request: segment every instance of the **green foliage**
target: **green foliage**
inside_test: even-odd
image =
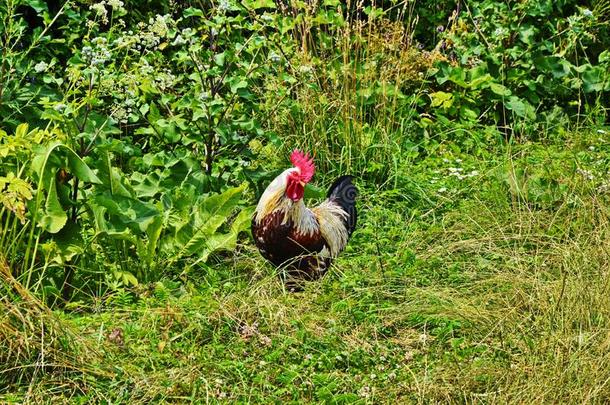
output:
[[[582,119],[583,109],[595,110],[596,106],[603,106],[610,92],[610,67],[607,56],[609,26],[607,20],[609,9],[605,2],[593,2],[590,9],[573,1],[549,2],[532,1],[500,3],[492,1],[478,1],[459,9],[461,12],[448,19],[443,35],[441,47],[451,60],[441,63],[433,74],[442,92],[437,91],[430,104],[441,127],[448,127],[456,121],[466,129],[481,125],[497,125],[500,132],[507,136],[516,135],[534,137],[551,122],[556,121],[552,127],[561,128],[557,124],[564,116],[575,117],[576,125]],[[600,116],[592,119],[603,119],[606,113],[602,108]],[[445,95],[442,103],[438,100],[441,94]]]
[[[195,1],[138,0],[70,1],[8,0],[0,3],[0,402],[109,402],[116,403],[196,402],[393,403],[428,402],[608,402],[608,283],[610,160],[607,122],[610,88],[609,1],[383,1],[377,2],[233,0]],[[360,187],[358,228],[328,274],[299,294],[285,293],[276,273],[243,236],[249,229],[253,205],[269,181],[288,165],[288,152],[297,146],[311,152],[316,162],[316,182],[306,186],[306,198],[324,199],[324,187],[340,174],[354,174]]]

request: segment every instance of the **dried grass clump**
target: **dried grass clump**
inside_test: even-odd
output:
[[[70,386],[79,386],[76,376],[94,373],[90,366],[98,354],[86,345],[85,339],[79,336],[45,306],[40,300],[35,297],[17,280],[13,276],[4,258],[0,256],[0,392],[23,391],[24,387],[38,385],[43,381],[71,381]]]

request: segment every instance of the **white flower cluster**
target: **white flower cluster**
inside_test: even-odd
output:
[[[130,38],[134,48],[139,51],[146,49],[153,49],[160,45],[162,41],[168,38],[170,33],[170,29],[175,26],[176,23],[169,14],[164,15],[156,15],[154,18],[150,17],[148,24],[141,22],[137,25],[141,32],[135,34],[131,31],[127,32]],[[176,38],[173,42],[183,43],[184,39]]]
[[[110,6],[115,10],[124,10],[123,5],[124,7],[124,2],[120,0],[108,0],[107,3]]]
[[[116,108],[112,113],[113,118],[124,125],[128,122],[129,116],[135,114],[140,103],[135,90],[136,77],[133,75],[128,75],[126,81],[119,84],[115,90],[115,96],[118,102]]]
[[[100,19],[100,21],[104,24],[108,24],[108,13],[106,7],[105,8],[106,2],[103,0],[101,2],[90,5],[89,9],[93,11],[95,13],[96,17]]]
[[[459,167],[450,167],[448,168],[449,174],[449,176],[453,176],[457,178],[458,180],[462,180],[470,177],[474,177],[480,174],[477,170],[473,170],[469,173],[465,173],[463,168]]]
[[[121,106],[118,106],[113,112],[112,110],[111,116],[117,121],[125,125],[128,121],[129,114],[125,108]]]
[[[462,163],[462,159],[457,158],[453,162],[457,163],[456,167],[448,167],[446,170],[448,176],[453,177],[459,180],[463,180],[481,175],[478,170],[473,170],[466,172],[463,168],[458,165]],[[441,177],[435,175],[430,181],[431,184],[435,184],[441,180]],[[441,187],[436,191],[441,194],[448,191],[447,187]],[[439,175],[445,171],[443,170],[436,170],[432,173]],[[450,159],[444,158],[443,162],[448,164],[452,162]]]
[[[101,0],[100,2],[91,4],[88,8],[94,12],[96,18],[98,18],[104,24],[108,24],[108,9],[105,7],[107,6],[111,7],[113,11],[118,11],[125,12],[124,2],[120,0]]]
[[[169,69],[165,69],[165,70],[156,74],[155,79],[155,85],[159,90],[164,91],[173,87],[177,80],[175,75]]]
[[[362,398],[369,398],[371,395],[371,388],[368,386],[362,386],[358,392],[358,395]]]
[[[604,180],[597,188],[597,192],[600,194],[606,194],[610,193],[610,180]]]
[[[584,179],[589,180],[594,180],[595,177],[591,171],[589,170],[582,169],[578,168],[577,170],[576,168],[576,172],[581,175]]]
[[[218,10],[223,13],[229,10],[230,6],[231,6],[229,1],[227,0],[221,0],[219,1]]]
[[[169,30],[168,24],[172,24],[173,20],[169,14],[164,15],[158,15],[154,18],[151,17],[149,20],[149,30],[160,37],[166,37]]]
[[[82,53],[83,59],[93,67],[96,67],[102,65],[107,62],[111,58],[111,54],[107,46],[107,39],[103,37],[97,37],[92,40],[91,43],[94,46],[84,46],[82,49]]]
[[[275,52],[271,52],[269,55],[269,59],[274,63],[276,63],[280,62],[281,58],[280,55]]]
[[[49,66],[46,62],[42,61],[33,66],[36,73],[41,73],[45,71],[46,71]]]
[[[141,65],[139,67],[139,73],[143,76],[149,76],[153,74],[154,72],[154,67],[150,65],[148,61],[142,57],[141,61]]]
[[[196,31],[189,27],[184,29],[179,33],[177,34],[171,44],[173,46],[179,46],[187,44],[192,44],[195,42],[196,38]]]

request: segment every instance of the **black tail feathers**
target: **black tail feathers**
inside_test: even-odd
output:
[[[353,185],[352,181],[353,177],[349,175],[345,175],[338,178],[331,186],[326,197],[340,206],[348,213],[348,217],[346,218],[345,223],[349,236],[352,233],[356,226],[357,220],[357,212],[355,202],[358,192],[357,188]]]

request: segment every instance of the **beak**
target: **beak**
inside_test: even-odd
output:
[[[303,187],[305,187],[306,183],[302,181],[300,181],[300,185]]]

